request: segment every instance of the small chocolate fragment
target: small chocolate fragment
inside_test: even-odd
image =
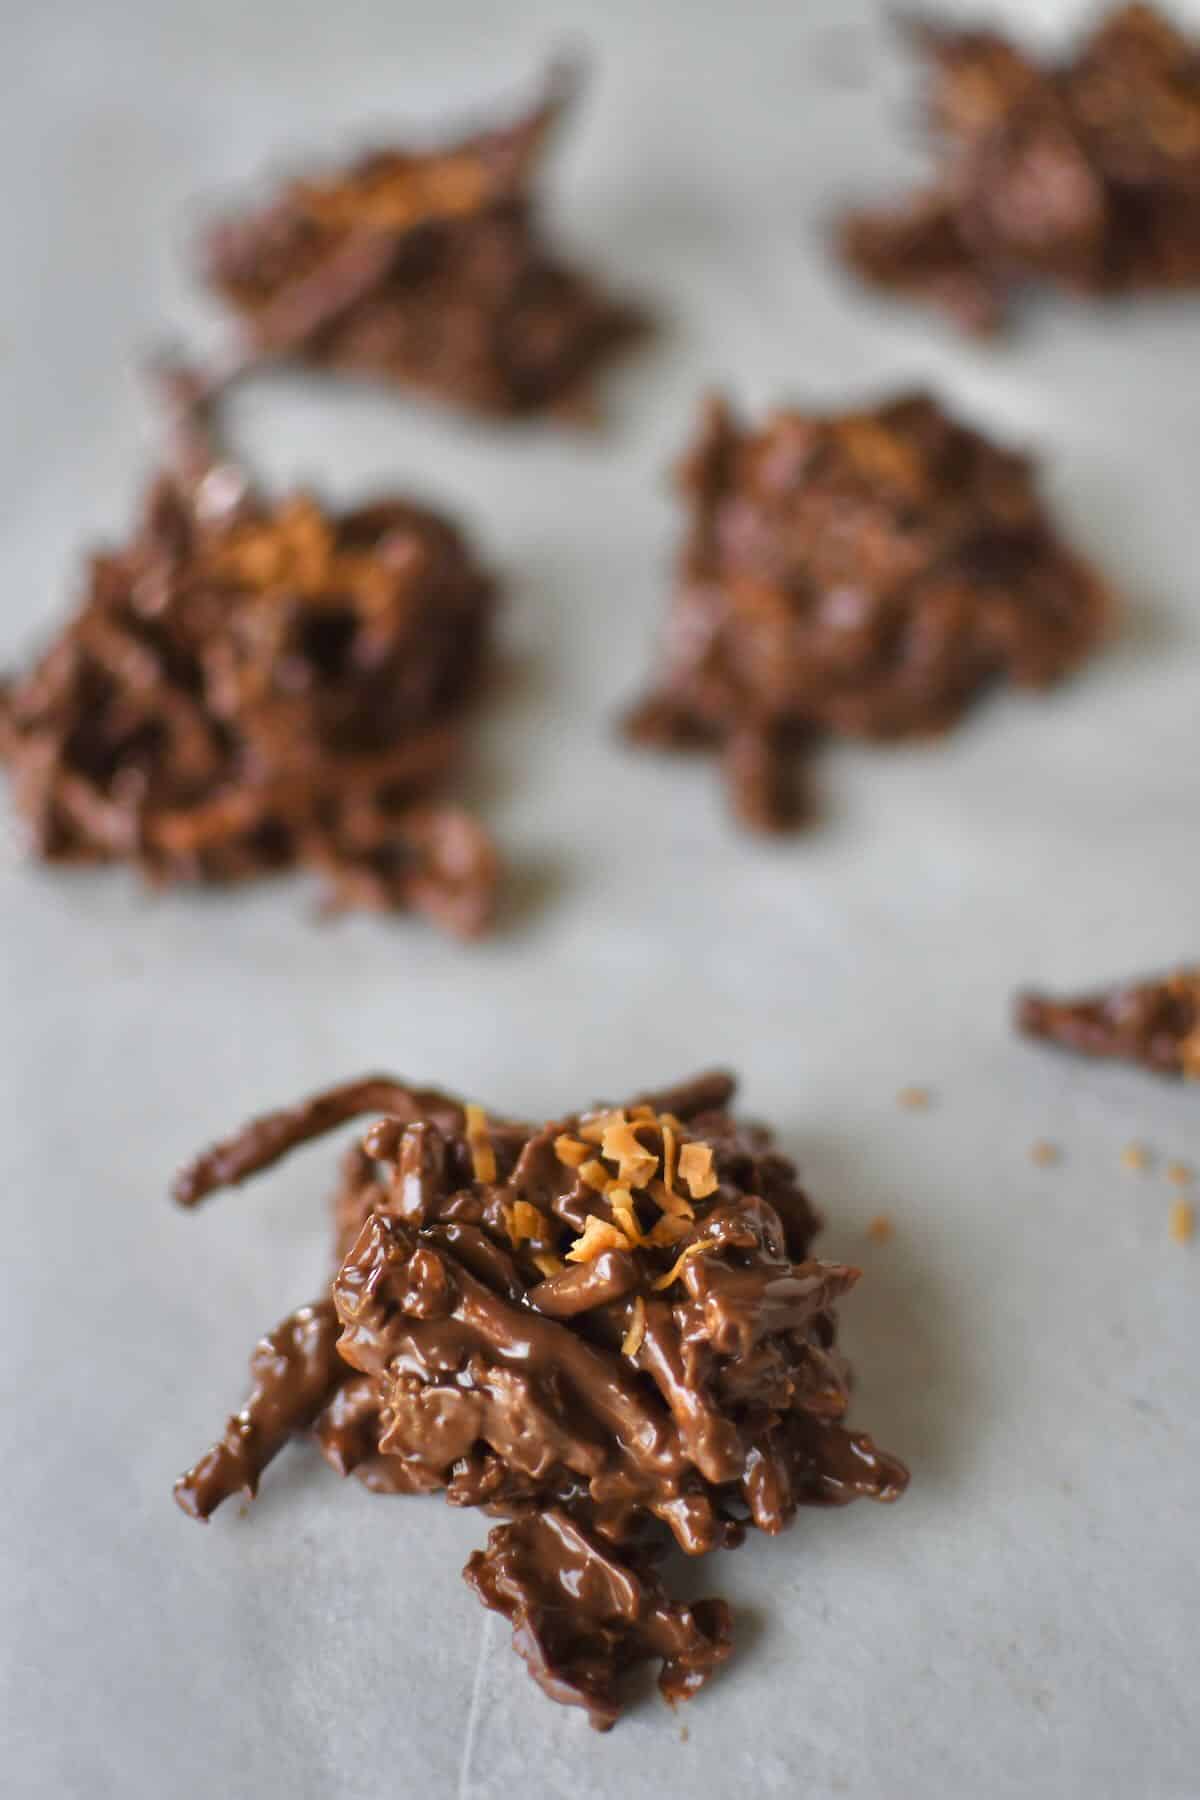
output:
[[[795,757],[824,733],[874,739],[938,733],[951,725],[984,688],[1003,679],[1038,689],[1060,679],[1094,647],[1104,628],[1109,596],[1097,574],[1060,542],[1037,492],[1034,464],[951,419],[930,397],[916,392],[867,411],[828,416],[778,411],[757,431],[744,427],[721,399],[711,401],[679,479],[690,517],[661,655],[662,675],[626,723],[634,741],[667,747],[720,746],[733,809],[756,830],[794,822],[787,796]]]
[[[1058,999],[1035,992],[1019,995],[1014,1012],[1018,1029],[1027,1035],[1047,1040],[1081,1054],[1134,1062],[1157,1072],[1200,1080],[1200,968],[1184,967],[1169,976],[1128,984],[1069,999]]]
[[[986,333],[1004,324],[1014,296],[1029,283],[1049,283],[1078,294],[1105,295],[1200,286],[1200,44],[1188,39],[1151,6],[1131,4],[1099,24],[1074,57],[1058,65],[1041,65],[994,32],[919,24],[912,34],[930,66],[927,114],[939,162],[934,184],[891,210],[850,214],[841,225],[840,244],[845,261],[868,283],[934,303],[967,331]]]
[[[264,209],[214,226],[205,247],[206,278],[242,321],[245,347],[218,379],[228,379],[260,361],[285,359],[413,387],[462,408],[496,415],[585,410],[589,378],[602,360],[640,331],[636,309],[608,297],[557,258],[543,239],[532,190],[539,160],[577,85],[569,70],[553,70],[543,98],[525,117],[431,149],[379,148],[339,172],[289,181]]]
[[[236,881],[300,865],[323,875],[330,907],[416,908],[457,934],[473,936],[489,923],[499,874],[497,854],[481,826],[462,809],[433,798],[460,756],[465,715],[477,691],[488,647],[495,590],[457,530],[436,514],[403,498],[381,499],[335,516],[301,493],[273,505],[253,495],[242,472],[216,455],[192,381],[170,377],[176,413],[172,465],[153,483],[131,544],[93,557],[85,599],[33,671],[0,687],[0,749],[36,854],[53,862],[130,861],[153,883]]]
[[[249,1492],[290,1433],[310,1433],[333,1468],[382,1493],[428,1493],[505,1518],[463,1573],[483,1601],[512,1621],[515,1645],[544,1691],[608,1729],[621,1711],[621,1676],[637,1662],[658,1661],[660,1689],[672,1701],[690,1697],[732,1651],[731,1614],[723,1601],[673,1602],[656,1567],[673,1546],[693,1555],[741,1543],[747,1525],[778,1533],[801,1506],[899,1498],[908,1480],[903,1465],[845,1427],[847,1368],[835,1349],[836,1303],[858,1280],[857,1270],[810,1257],[819,1220],[765,1131],[738,1125],[725,1110],[734,1081],[718,1071],[628,1103],[534,1126],[491,1120],[480,1108],[371,1075],[259,1120],[196,1160],[176,1181],[175,1195],[188,1206],[218,1186],[235,1183],[358,1113],[386,1112],[347,1156],[334,1202],[337,1272],[321,1301],[288,1317],[254,1353],[252,1395],[218,1442],[175,1486],[180,1506],[201,1519],[235,1491]]]
[[[660,1659],[659,1688],[671,1703],[691,1697],[732,1650],[732,1620],[727,1605],[719,1599],[700,1600],[691,1609],[672,1601],[654,1574],[628,1549],[619,1557],[598,1534],[585,1531],[564,1509],[550,1507],[492,1529],[486,1551],[474,1552],[463,1575],[487,1607],[500,1612],[514,1625],[514,1645],[545,1694],[561,1703],[586,1706],[592,1725],[608,1730],[621,1714],[619,1676],[628,1668],[648,1659]]]

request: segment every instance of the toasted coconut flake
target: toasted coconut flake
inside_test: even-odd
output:
[[[1194,1171],[1190,1165],[1177,1161],[1169,1164],[1166,1170],[1167,1180],[1174,1186],[1185,1187],[1191,1184],[1194,1178]]]
[[[531,1259],[542,1275],[547,1278],[562,1273],[566,1266],[562,1258],[555,1255],[540,1253],[534,1253]]]
[[[672,1193],[676,1170],[678,1143],[674,1129],[664,1117],[660,1122],[663,1146],[662,1166],[663,1170],[662,1183],[668,1194]]]
[[[583,1262],[593,1260],[606,1250],[628,1250],[633,1247],[624,1234],[615,1226],[594,1215],[587,1219],[584,1231],[567,1252],[566,1257],[567,1262]]]
[[[580,1179],[588,1186],[599,1192],[605,1192],[612,1182],[611,1174],[604,1164],[597,1159],[593,1158],[583,1163],[579,1168]]]
[[[622,1342],[621,1349],[622,1354],[629,1357],[635,1357],[644,1339],[646,1320],[645,1305],[642,1296],[638,1294],[633,1301],[631,1322]]]
[[[713,1154],[711,1148],[701,1143],[688,1143],[682,1147],[679,1156],[679,1174],[695,1199],[704,1198],[716,1191],[719,1184],[713,1164]]]
[[[486,1112],[481,1106],[467,1103],[465,1110],[466,1126],[465,1135],[471,1155],[475,1180],[481,1183],[490,1184],[495,1182],[497,1173],[496,1157],[488,1133]]]
[[[510,1239],[515,1246],[526,1240],[545,1240],[548,1234],[548,1222],[545,1216],[528,1201],[515,1201],[507,1210],[507,1227]]]
[[[612,1186],[607,1192],[614,1220],[618,1227],[633,1244],[645,1244],[647,1240],[638,1220],[634,1200],[629,1190],[622,1186]]]
[[[891,1217],[886,1214],[878,1214],[869,1221],[865,1230],[866,1236],[875,1243],[884,1243],[891,1239],[895,1230]]]
[[[605,1132],[614,1126],[625,1122],[625,1113],[619,1109],[613,1109],[598,1114],[586,1116],[580,1125],[579,1136],[589,1143],[598,1145],[602,1142]]]
[[[651,1183],[648,1192],[664,1212],[675,1218],[689,1221],[694,1219],[694,1208],[686,1197],[668,1189],[661,1180]]]
[[[1126,1145],[1121,1154],[1121,1165],[1132,1172],[1143,1172],[1150,1166],[1151,1155],[1146,1146],[1136,1141]]]
[[[1061,1158],[1061,1151],[1056,1144],[1047,1140],[1038,1140],[1030,1147],[1030,1157],[1035,1164],[1042,1167],[1048,1167],[1057,1164]]]
[[[588,1158],[589,1153],[588,1146],[579,1140],[566,1134],[561,1134],[554,1140],[554,1150],[559,1161],[569,1167],[579,1168]]]
[[[604,1132],[601,1145],[601,1153],[605,1158],[618,1164],[618,1179],[624,1185],[636,1188],[645,1186],[657,1171],[659,1158],[638,1140],[634,1123],[623,1121]]]
[[[630,1120],[640,1123],[652,1123],[656,1121],[656,1116],[652,1107],[646,1104],[637,1104],[627,1109]]]
[[[660,1291],[666,1289],[678,1278],[687,1263],[702,1252],[715,1247],[717,1240],[700,1238],[686,1246],[668,1272],[653,1282],[654,1291]]]

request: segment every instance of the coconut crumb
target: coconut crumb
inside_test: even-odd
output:
[[[489,1137],[485,1110],[477,1104],[467,1104],[465,1108],[465,1136],[470,1151],[475,1181],[485,1184],[495,1183],[497,1170],[495,1154]]]
[[[703,1199],[717,1190],[718,1181],[713,1162],[713,1153],[709,1146],[699,1143],[687,1143],[679,1152],[679,1174],[694,1199]]]
[[[612,1179],[609,1171],[599,1159],[593,1158],[580,1165],[578,1173],[584,1184],[602,1193],[608,1188]]]
[[[554,1148],[557,1159],[566,1166],[578,1168],[588,1159],[589,1153],[588,1145],[567,1134],[560,1134],[554,1141]]]
[[[878,1214],[868,1222],[864,1234],[872,1241],[876,1243],[885,1243],[894,1235],[894,1227],[890,1216],[886,1214]]]
[[[1151,1155],[1147,1148],[1142,1143],[1135,1141],[1127,1145],[1121,1152],[1121,1162],[1123,1167],[1130,1171],[1140,1173],[1145,1171],[1149,1168],[1151,1161]]]
[[[634,1357],[640,1348],[645,1334],[646,1318],[644,1299],[638,1294],[633,1301],[631,1322],[622,1342],[621,1348],[622,1354],[628,1357]]]
[[[566,1261],[571,1262],[584,1262],[592,1260],[607,1250],[631,1250],[633,1246],[625,1234],[614,1225],[593,1215],[587,1219],[584,1231],[566,1253]]]
[[[900,1089],[896,1096],[897,1105],[909,1110],[925,1110],[930,1107],[932,1099],[931,1091],[927,1087],[917,1086],[907,1086]]]
[[[1181,1187],[1189,1186],[1194,1179],[1194,1171],[1189,1165],[1179,1161],[1175,1161],[1168,1165],[1166,1172],[1167,1180],[1173,1185]]]
[[[1029,1154],[1032,1161],[1038,1166],[1047,1167],[1058,1163],[1061,1159],[1061,1151],[1058,1145],[1048,1140],[1036,1140],[1030,1148]]]
[[[1196,1224],[1195,1209],[1191,1203],[1181,1198],[1177,1198],[1172,1205],[1169,1216],[1169,1230],[1171,1238],[1174,1242],[1182,1244],[1190,1242],[1194,1235]]]
[[[689,1261],[704,1251],[715,1247],[717,1240],[702,1238],[691,1243],[686,1246],[668,1272],[654,1281],[653,1285],[654,1291],[661,1291],[673,1284]]]

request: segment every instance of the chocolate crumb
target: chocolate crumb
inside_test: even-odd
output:
[[[1092,652],[1104,630],[1110,600],[1098,575],[1060,541],[1037,491],[1034,464],[953,420],[928,396],[916,392],[869,410],[829,416],[781,410],[756,431],[743,426],[723,400],[711,400],[679,480],[690,514],[657,672],[651,690],[626,718],[632,740],[655,747],[720,749],[731,809],[756,831],[781,829],[800,822],[794,780],[797,761],[823,737],[891,739],[942,733],[987,689],[1005,680],[1030,688],[1047,688]]]
[[[1021,1032],[1084,1055],[1129,1061],[1159,1073],[1200,1079],[1200,968],[1186,965],[1170,975],[1127,983],[1064,1000],[1033,991],[1017,997],[1015,1023]]]
[[[860,1271],[811,1256],[819,1219],[765,1130],[740,1126],[727,1111],[734,1082],[719,1072],[607,1112],[598,1147],[610,1186],[591,1187],[558,1152],[562,1142],[589,1142],[594,1113],[533,1125],[515,1123],[433,1091],[374,1074],[252,1123],[196,1160],[175,1183],[183,1204],[271,1165],[293,1148],[359,1114],[383,1114],[346,1156],[334,1200],[336,1273],[315,1302],[291,1313],[255,1350],[252,1393],[215,1446],[175,1485],[178,1504],[201,1520],[239,1490],[249,1496],[290,1435],[310,1435],[333,1468],[380,1493],[434,1493],[502,1518],[463,1573],[482,1601],[512,1621],[515,1647],[544,1691],[607,1730],[621,1713],[623,1674],[637,1662],[658,1662],[660,1691],[672,1702],[692,1696],[732,1652],[732,1620],[724,1600],[674,1601],[660,1568],[673,1545],[691,1555],[739,1545],[748,1526],[778,1533],[801,1506],[898,1499],[908,1481],[903,1465],[845,1426],[849,1373],[835,1346],[838,1303]],[[675,1196],[632,1155],[626,1124],[657,1168],[669,1137],[718,1178],[680,1212],[662,1210]],[[571,1246],[600,1229],[618,1242],[572,1264]],[[686,1242],[657,1240],[655,1216],[683,1229]]]
[[[1200,287],[1200,41],[1188,37],[1148,4],[1115,10],[1064,62],[1043,65],[995,31],[920,23],[910,33],[928,65],[927,115],[939,164],[935,182],[892,209],[850,214],[840,226],[840,251],[852,270],[872,286],[926,300],[971,333],[994,332],[1007,321],[1015,298],[1030,285],[1047,284],[1076,295],[1103,296]]]
[[[1169,1216],[1169,1232],[1173,1241],[1182,1244],[1190,1242],[1195,1234],[1195,1210],[1192,1204],[1182,1199],[1177,1199],[1172,1204]]]
[[[529,414],[550,408],[581,420],[590,412],[589,380],[602,361],[645,328],[641,310],[606,295],[560,259],[545,238],[532,187],[547,145],[579,86],[575,70],[553,68],[541,98],[525,116],[430,148],[379,147],[342,170],[290,180],[260,210],[217,223],[204,246],[205,276],[239,318],[245,343],[213,380],[222,384],[263,362],[284,359],[413,388],[467,410],[496,415]]]
[[[490,922],[499,876],[497,851],[473,816],[438,797],[461,753],[465,723],[488,652],[495,589],[459,533],[441,516],[402,497],[382,498],[335,515],[303,493],[270,504],[215,447],[192,378],[174,370],[162,377],[172,399],[174,435],[169,466],[151,486],[130,544],[93,556],[82,603],[32,670],[0,687],[0,749],[35,855],[61,863],[131,862],[151,884],[230,883],[295,867],[311,868],[324,878],[328,907],[414,908],[460,936],[474,936]]]

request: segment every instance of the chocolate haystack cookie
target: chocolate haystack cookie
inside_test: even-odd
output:
[[[1071,669],[1098,641],[1106,615],[1106,589],[1091,568],[1061,545],[1037,493],[1033,464],[950,419],[929,397],[915,393],[873,410],[826,417],[791,411],[777,412],[757,432],[743,427],[723,401],[711,401],[679,482],[691,513],[657,677],[651,694],[627,720],[635,741],[672,747],[717,745],[723,754],[733,806],[744,822],[763,829],[786,825],[799,810],[787,781],[798,754],[824,733],[876,739],[941,732],[988,685],[1004,678],[1026,687],[1044,687]]]
[[[726,1111],[735,1082],[717,1072],[615,1108],[568,1116],[541,1127],[500,1121],[446,1096],[372,1076],[256,1122],[185,1169],[174,1189],[183,1205],[265,1168],[294,1147],[360,1114],[382,1115],[345,1160],[335,1199],[337,1273],[316,1302],[288,1316],[255,1350],[252,1392],[219,1441],[175,1487],[180,1506],[202,1519],[238,1490],[253,1496],[262,1471],[293,1433],[309,1432],[334,1468],[383,1493],[434,1493],[505,1518],[463,1573],[482,1601],[512,1621],[515,1646],[550,1698],[583,1707],[602,1730],[619,1717],[621,1673],[640,1661],[660,1662],[659,1687],[672,1702],[692,1695],[731,1651],[730,1611],[722,1600],[672,1601],[658,1568],[673,1543],[691,1556],[740,1543],[748,1525],[778,1533],[800,1506],[898,1498],[908,1481],[903,1466],[845,1427],[847,1372],[834,1347],[836,1302],[858,1280],[858,1270],[810,1258],[818,1218],[765,1131],[737,1124]]]
[[[1162,978],[1134,983],[1063,1001],[1036,992],[1018,996],[1015,1012],[1018,1029],[1028,1035],[1048,1040],[1080,1054],[1118,1059],[1141,1064],[1154,1071],[1200,1080],[1200,967],[1188,967]]]
[[[876,286],[912,294],[939,306],[968,331],[987,332],[1003,324],[1012,296],[1028,283],[1047,282],[1084,295],[1200,287],[1200,44],[1191,42],[1150,6],[1132,4],[1103,22],[1070,61],[1043,67],[995,32],[920,25],[915,36],[930,65],[928,112],[940,163],[934,184],[895,210],[850,215],[841,228],[841,252],[859,275]]]
[[[238,468],[216,457],[186,378],[174,378],[176,441],[172,465],[151,487],[130,545],[94,557],[82,605],[32,672],[0,687],[0,749],[37,855],[55,862],[131,861],[154,883],[229,882],[301,865],[321,873],[331,907],[417,908],[454,932],[471,936],[489,923],[498,879],[498,858],[488,837],[470,815],[433,797],[459,755],[465,712],[477,689],[489,635],[494,589],[456,530],[434,513],[403,499],[382,499],[335,516],[301,493],[272,505],[254,495]]]
[[[574,91],[575,79],[561,69],[553,73],[544,98],[525,118],[433,149],[386,148],[370,152],[345,170],[288,182],[265,209],[216,225],[205,246],[206,278],[241,318],[246,347],[227,375],[263,359],[290,359],[407,385],[467,409],[500,415],[586,408],[589,377],[604,358],[639,332],[642,320],[634,308],[610,298],[558,259],[543,240],[531,186],[550,133]]]

